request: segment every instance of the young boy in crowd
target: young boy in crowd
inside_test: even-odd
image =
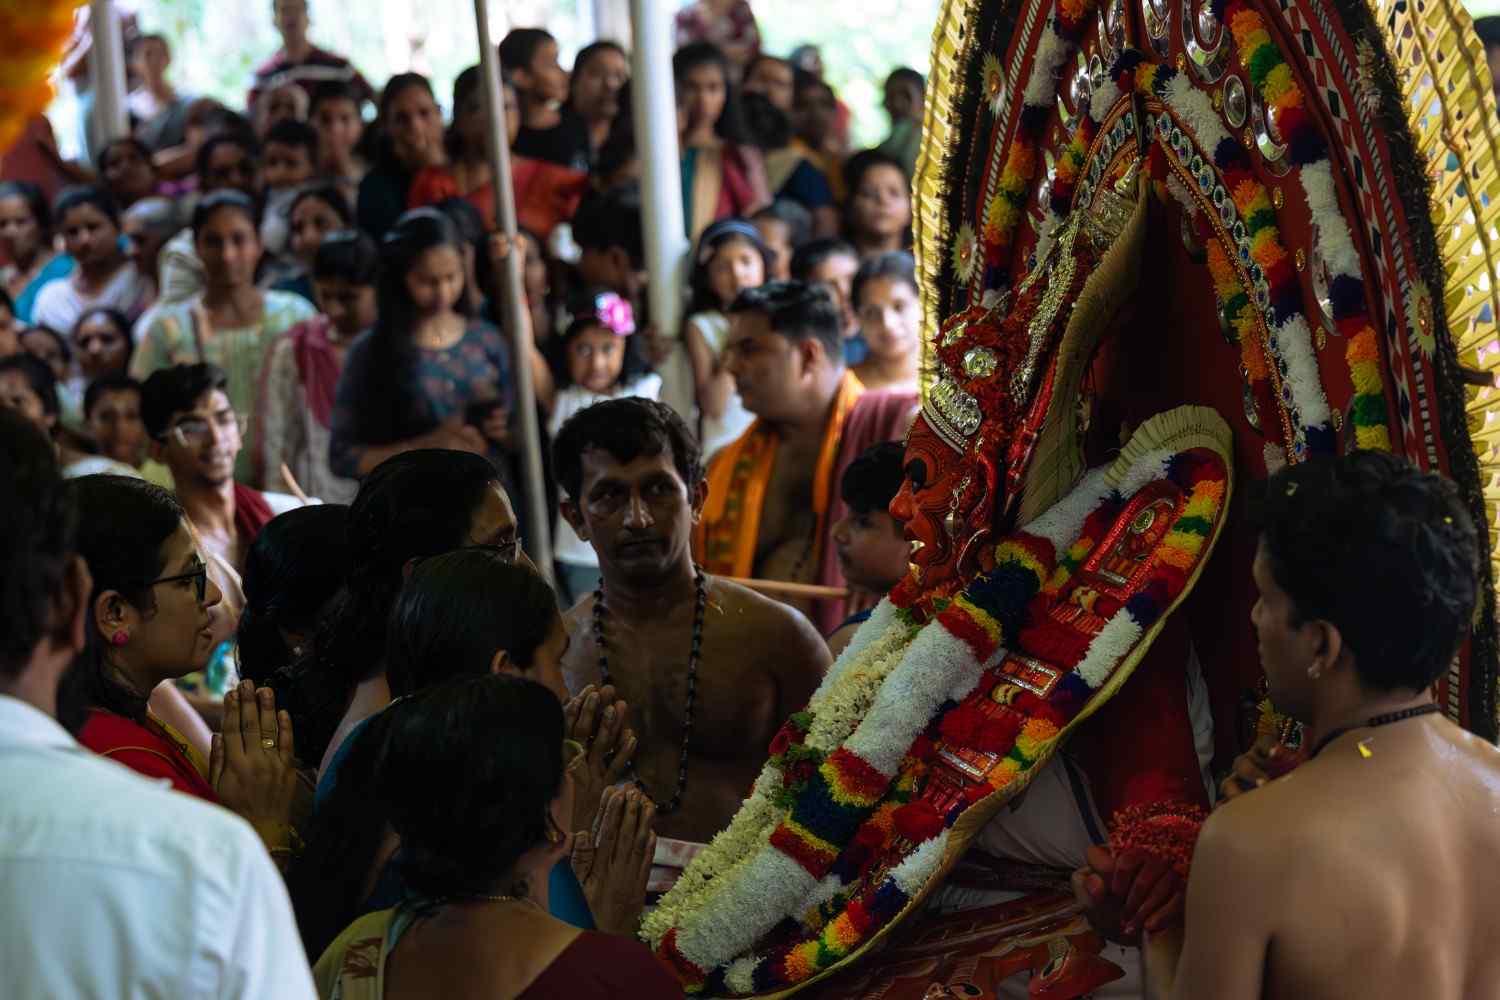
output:
[[[266,253],[274,266],[277,259],[287,253],[290,230],[290,207],[301,188],[317,176],[319,137],[317,130],[306,122],[288,119],[278,123],[269,130],[263,143],[261,159],[262,175],[266,198],[261,234]]]
[[[125,374],[117,373],[102,376],[90,383],[85,393],[83,403],[85,427],[103,456],[134,468],[141,468],[148,442],[141,414],[141,383]]]
[[[791,265],[792,280],[822,285],[828,289],[840,314],[846,366],[862,364],[868,355],[868,347],[861,336],[854,311],[852,290],[853,280],[859,268],[859,255],[850,243],[838,238],[822,238],[806,243],[793,253]]]
[[[850,588],[883,597],[904,577],[908,569],[910,548],[901,526],[888,512],[888,507],[900,489],[904,475],[902,468],[904,447],[898,442],[883,442],[864,452],[848,466],[843,475],[840,486],[842,498],[849,509],[848,515],[834,526],[833,535],[842,572]],[[871,616],[871,607],[850,617],[827,639],[831,652],[836,658],[849,643],[858,627]]]
[[[328,81],[312,88],[309,119],[319,138],[318,171],[323,178],[335,182],[351,205],[357,201],[358,188],[367,168],[360,155],[359,150],[365,127],[361,113],[361,97],[350,84]]]
[[[769,205],[755,213],[751,219],[771,255],[771,266],[766,280],[786,281],[791,279],[791,261],[796,250],[808,242],[812,235],[812,219],[808,210],[799,203],[785,198],[778,198]]]

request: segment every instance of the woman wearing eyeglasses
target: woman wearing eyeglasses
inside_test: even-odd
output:
[[[205,282],[203,293],[160,309],[140,333],[138,346],[131,362],[131,374],[144,382],[154,371],[177,364],[210,363],[222,368],[228,375],[228,396],[232,406],[245,422],[244,439],[251,447],[241,449],[234,468],[235,479],[249,486],[281,488],[279,469],[259,470],[254,462],[260,430],[257,400],[263,367],[269,347],[293,326],[316,315],[313,306],[299,295],[257,288],[256,278],[263,251],[259,233],[259,213],[253,201],[240,191],[225,189],[210,194],[197,205],[192,222],[194,245],[203,266]]]
[[[567,831],[572,766],[580,748],[564,743],[565,715],[555,695],[536,682],[488,675],[453,680],[401,700],[392,707],[378,749],[378,771],[391,825],[401,844],[396,863],[409,890],[402,904],[364,916],[349,926],[318,960],[314,975],[324,1000],[386,1000],[438,996],[564,997],[593,1000],[624,996],[662,998],[683,996],[673,975],[631,936],[582,931],[551,916],[548,873],[573,847]],[[635,814],[612,847],[627,839],[643,891],[654,837],[638,806],[612,795],[609,810]]]
[[[280,865],[289,862],[293,845],[292,816],[298,785],[290,717],[277,710],[272,692],[246,685],[225,697],[225,722],[207,761],[177,730],[153,714],[147,705],[157,687],[205,667],[216,645],[210,612],[221,600],[180,505],[168,492],[144,481],[112,476],[89,476],[69,482],[78,513],[78,549],[92,575],[85,654],[65,680],[58,702],[87,709],[79,740],[85,746],[151,778],[166,778],[176,790],[225,806],[252,823]]]
[[[335,475],[329,465],[332,417],[336,389],[350,343],[376,321],[376,283],[381,265],[373,240],[356,230],[330,232],[313,252],[310,273],[320,315],[295,326],[272,346],[263,369],[260,404],[262,423],[260,466],[269,480],[276,481],[284,464],[305,493],[328,502],[348,503],[358,490],[358,480]]]

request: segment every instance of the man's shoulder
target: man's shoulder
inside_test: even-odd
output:
[[[722,577],[709,577],[709,606],[721,608],[726,619],[735,623],[744,642],[750,645],[784,646],[789,642],[800,644],[815,640],[820,646],[823,640],[804,615],[787,605],[772,599],[750,588]]]
[[[216,871],[226,876],[236,867],[230,862],[264,852],[251,827],[233,813],[167,787],[79,747],[18,754],[8,761],[0,781],[0,828],[47,830],[49,835],[32,843],[32,851],[39,855],[79,851],[87,840],[88,860],[98,866],[125,865],[141,871],[159,867],[161,875],[180,871],[185,857],[211,859]],[[14,850],[17,841],[7,834],[0,836]]]

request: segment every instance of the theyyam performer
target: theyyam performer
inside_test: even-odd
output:
[[[1301,729],[1266,700],[1250,617],[1257,532],[1243,510],[1243,487],[1285,467],[1357,450],[1387,451],[1451,479],[1474,523],[1489,525],[1499,279],[1491,234],[1500,223],[1499,130],[1484,57],[1457,0],[946,0],[939,15],[915,191],[915,237],[926,318],[924,406],[906,442],[905,481],[891,508],[914,544],[911,570],[838,657],[806,707],[783,725],[745,803],[644,920],[641,934],[695,996],[919,997],[1140,996],[1140,934],[1178,924],[1194,843],[1215,796],[1214,775],[1261,736],[1297,749]],[[1478,735],[1495,738],[1495,618],[1485,599],[1461,653],[1434,687],[1441,710]],[[1068,876],[1092,868],[1101,906],[1080,904]],[[1494,588],[1490,545],[1483,531],[1476,542],[1482,595]]]

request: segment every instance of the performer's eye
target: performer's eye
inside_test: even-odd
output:
[[[916,489],[924,488],[927,484],[927,471],[924,463],[919,459],[915,459],[907,463],[905,470],[906,477]]]

